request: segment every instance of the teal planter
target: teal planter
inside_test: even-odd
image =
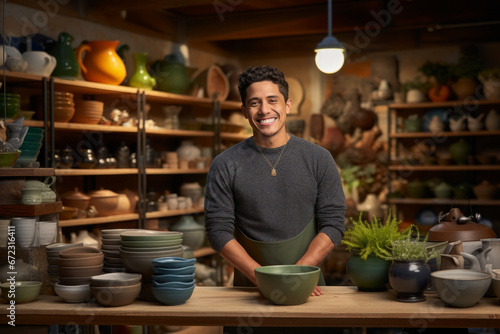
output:
[[[390,265],[390,262],[374,256],[369,255],[366,261],[361,259],[360,255],[352,254],[347,264],[347,274],[351,281],[362,291],[379,291],[387,289],[388,277],[388,269]]]

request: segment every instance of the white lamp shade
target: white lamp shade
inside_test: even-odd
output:
[[[330,74],[334,73],[340,70],[343,66],[345,57],[344,56],[344,50],[340,48],[326,48],[322,49],[316,49],[315,63],[319,70],[325,73]]]

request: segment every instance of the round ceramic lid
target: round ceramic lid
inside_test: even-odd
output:
[[[496,235],[490,227],[476,223],[468,222],[464,224],[458,224],[454,222],[441,222],[430,229],[428,233],[428,241],[455,241],[459,240],[464,241],[475,241],[488,238],[496,238]]]

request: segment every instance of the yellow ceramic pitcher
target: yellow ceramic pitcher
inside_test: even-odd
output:
[[[79,46],[76,51],[77,55],[77,59],[81,69],[83,77],[88,81],[103,83],[107,84],[118,85],[122,82],[126,75],[126,68],[123,62],[116,52],[116,48],[120,41],[89,41]],[[84,57],[82,62],[82,56],[85,51]]]

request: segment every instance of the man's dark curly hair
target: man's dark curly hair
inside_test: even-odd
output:
[[[270,81],[278,85],[280,93],[284,96],[285,102],[288,100],[288,84],[285,79],[284,74],[279,70],[273,67],[265,65],[258,67],[250,67],[240,74],[239,78],[238,87],[239,92],[243,105],[246,106],[247,90],[248,87],[255,82]]]

